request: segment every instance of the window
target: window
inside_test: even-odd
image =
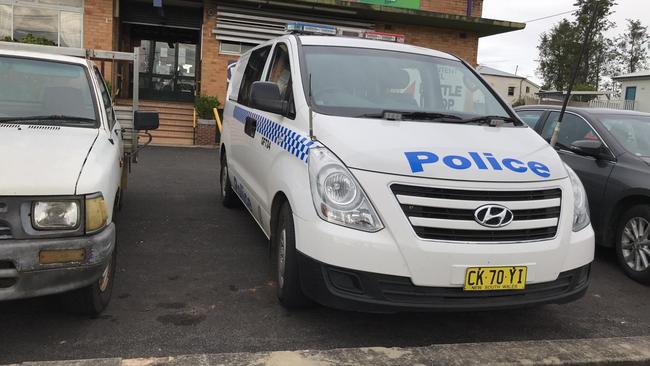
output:
[[[530,92],[530,87],[528,86],[527,85],[525,90],[526,94],[529,94]]]
[[[539,122],[540,118],[544,112],[545,111],[517,111],[517,115],[529,126],[534,129],[536,129],[535,128]]]
[[[291,82],[291,73],[289,61],[289,55],[286,44],[280,42],[276,47],[273,57],[269,74],[268,81],[276,83],[279,87],[282,98],[286,97],[288,88]]]
[[[560,131],[558,138],[558,146],[561,148],[567,149],[571,146],[573,142],[580,140],[599,140],[599,139],[596,133],[586,121],[577,115],[566,113],[564,116]],[[552,112],[549,116],[543,130],[542,137],[549,141],[550,141],[559,117],[559,112]]]
[[[82,48],[83,6],[83,0],[33,0],[28,3],[18,0],[0,0],[7,5],[0,5],[0,40],[29,41],[29,42],[56,46]]]
[[[267,46],[253,51],[251,54],[242,79],[238,99],[238,103],[249,106],[250,90],[253,83],[261,80],[262,75],[271,47]]]
[[[311,76],[311,93],[315,110],[321,113],[349,117],[357,117],[368,114],[379,115],[385,110],[408,112],[452,113],[462,118],[468,118],[485,115],[504,116],[508,115],[497,99],[471,71],[462,62],[432,56],[383,50],[324,46],[304,46],[306,69],[304,77]],[[309,85],[306,79],[302,84]]]
[[[250,50],[257,45],[234,42],[220,41],[219,51],[221,54],[238,55],[242,54]]]
[[[636,86],[631,86],[633,87],[627,87],[625,93],[625,100],[628,101],[634,101],[636,98]]]
[[[611,115],[604,115],[598,117],[605,127],[625,149],[637,156],[646,157],[650,157],[650,118],[643,115],[633,115],[613,114]]]
[[[111,97],[105,83],[104,79],[99,70],[95,67],[94,69],[95,75],[99,82],[99,87],[107,118],[109,130],[112,130],[113,126],[114,126],[116,121],[113,108],[112,103]]]
[[[515,87],[508,87],[508,96],[514,96],[515,92]]]

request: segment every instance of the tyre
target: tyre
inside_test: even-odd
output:
[[[236,207],[238,203],[238,199],[231,185],[228,168],[225,150],[221,157],[220,180],[220,190],[222,205],[228,208],[232,208]]]
[[[80,315],[97,316],[101,314],[108,305],[111,298],[115,273],[117,253],[117,249],[114,249],[109,261],[106,265],[99,279],[92,284],[88,286],[62,295],[62,301],[65,308],[70,312]]]
[[[641,283],[650,284],[650,206],[646,205],[636,205],[624,212],[620,219],[616,233],[616,249],[618,260],[624,271],[629,277]]]
[[[289,309],[301,308],[310,305],[311,301],[305,296],[301,288],[299,277],[297,252],[295,245],[295,232],[292,211],[289,204],[285,201],[279,211],[279,215],[272,239],[275,250],[277,285],[277,295],[280,302],[283,306]]]

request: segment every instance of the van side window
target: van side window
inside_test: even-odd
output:
[[[261,80],[262,75],[267,58],[270,52],[271,47],[269,46],[252,51],[242,79],[238,97],[238,102],[243,105],[249,105],[251,87],[254,82]]]
[[[571,146],[573,142],[580,140],[594,140],[599,141],[598,135],[596,133],[587,122],[585,122],[582,118],[572,114],[567,113],[564,116],[560,131],[558,138],[558,145],[560,148],[567,149]],[[548,141],[550,141],[559,117],[559,112],[552,112],[549,116],[541,136]]]
[[[113,109],[111,97],[107,87],[103,78],[100,71],[94,66],[94,71],[97,78],[99,82],[99,88],[107,117],[109,130],[113,130],[112,129],[116,122],[116,120]]]
[[[290,59],[288,49],[286,43],[278,43],[275,48],[267,81],[275,83],[278,85],[282,99],[287,101],[290,107],[289,115],[290,119],[295,113],[293,110],[294,106],[293,101],[292,83],[291,74]]]

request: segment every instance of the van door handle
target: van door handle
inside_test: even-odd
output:
[[[246,117],[245,124],[245,133],[254,139],[256,131],[257,121],[256,119],[249,116],[250,117]]]

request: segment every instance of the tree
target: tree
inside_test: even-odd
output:
[[[570,21],[564,19],[557,24],[549,31],[542,34],[540,38],[538,75],[544,80],[544,88],[552,88],[558,90],[563,90],[567,88],[570,77],[572,66],[577,63],[582,42],[588,37],[589,47],[582,60],[576,80],[576,84],[582,85],[597,89],[601,81],[601,76],[604,72],[609,53],[608,43],[603,34],[615,24],[607,19],[612,13],[612,8],[615,4],[614,0],[578,0],[573,4],[578,8],[574,14],[576,20]],[[596,19],[595,27],[591,32],[587,32],[589,23],[594,10]]]
[[[617,50],[617,63],[620,67],[622,73],[633,73],[637,71],[642,70],[648,67],[648,52],[650,40],[650,36],[647,31],[648,27],[641,24],[640,20],[635,20],[627,19],[627,31],[615,39],[615,43]]]

